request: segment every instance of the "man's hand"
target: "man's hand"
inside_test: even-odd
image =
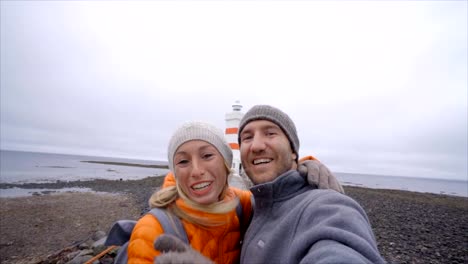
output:
[[[344,194],[344,189],[333,174],[332,174],[328,168],[319,161],[311,158],[305,157],[300,160],[299,163],[298,170],[301,175],[307,176],[307,179],[310,185],[316,187],[320,189],[331,189],[339,192]]]
[[[154,263],[157,264],[191,264],[195,263],[206,264],[213,264],[215,263],[176,237],[171,235],[163,234],[158,237],[154,243],[154,248],[162,253],[162,254],[155,258]]]

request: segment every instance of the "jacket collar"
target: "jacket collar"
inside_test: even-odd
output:
[[[250,189],[256,199],[265,199],[271,201],[287,199],[298,194],[300,192],[305,191],[304,187],[308,185],[306,179],[296,170],[289,170],[278,177],[273,181],[261,184],[255,185],[252,187]]]

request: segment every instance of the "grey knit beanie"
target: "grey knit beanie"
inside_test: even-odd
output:
[[[171,138],[169,143],[168,150],[168,155],[169,169],[175,174],[173,160],[175,153],[180,146],[184,143],[193,140],[200,140],[208,142],[212,145],[220,152],[223,157],[229,168],[231,168],[233,156],[232,151],[226,140],[222,131],[216,127],[210,124],[202,122],[198,122],[189,122],[185,123],[177,129]]]
[[[239,147],[241,144],[240,136],[242,131],[247,124],[252,121],[259,120],[266,120],[274,123],[280,127],[288,138],[290,143],[293,150],[298,157],[299,152],[299,148],[300,144],[295,125],[291,118],[285,113],[279,109],[268,105],[257,105],[253,107],[245,114],[240,122],[239,128],[238,139]]]

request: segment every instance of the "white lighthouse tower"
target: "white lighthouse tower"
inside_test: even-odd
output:
[[[233,159],[232,170],[233,168],[238,175],[240,171],[241,162],[240,159],[240,154],[238,140],[238,135],[239,123],[245,113],[241,113],[242,107],[239,100],[236,100],[232,107],[232,112],[228,112],[225,116],[226,124],[225,137],[231,148],[233,152]]]
[[[240,176],[241,166],[240,154],[238,140],[238,135],[239,125],[244,113],[240,111],[242,110],[242,106],[239,100],[236,100],[232,107],[232,112],[228,112],[225,116],[226,124],[225,137],[231,148],[233,153],[233,161],[232,165],[233,173],[232,177],[230,180],[230,184],[236,187],[245,188],[245,184]]]

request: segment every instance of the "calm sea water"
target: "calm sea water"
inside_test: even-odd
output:
[[[344,185],[358,186],[371,188],[405,190],[410,191],[452,195],[468,197],[468,181],[425,178],[391,176],[344,173],[336,173],[336,176],[340,182]]]
[[[100,157],[41,153],[0,150],[0,183],[18,183],[35,182],[40,183],[47,182],[83,180],[98,179],[109,179],[113,180],[124,179],[141,179],[150,176],[157,176],[166,174],[168,170],[162,169],[137,167],[89,163],[81,161],[104,161],[119,162],[150,165],[160,165],[165,163],[155,161]]]
[[[24,152],[0,150],[0,183],[9,183],[46,182],[82,180],[99,179],[109,179],[113,180],[124,179],[141,179],[150,176],[155,176],[164,175],[169,171],[164,169],[145,168],[126,166],[86,163],[80,161],[107,161],[151,165],[161,165],[165,162],[129,159],[96,157],[86,156]],[[336,173],[337,178],[344,185],[359,186],[372,188],[392,189],[434,193],[468,197],[468,181],[467,181],[389,176],[343,173]],[[2,190],[4,196],[7,190]]]

